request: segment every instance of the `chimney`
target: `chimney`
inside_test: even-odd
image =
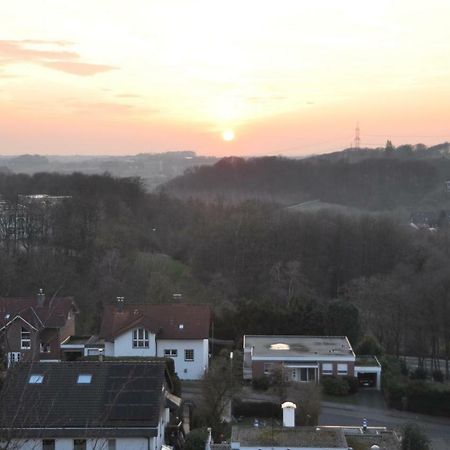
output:
[[[40,288],[38,293],[37,296],[37,306],[39,307],[43,307],[44,305],[45,299],[45,295],[42,288]]]
[[[123,312],[124,306],[124,297],[117,297],[117,308],[118,312]]]
[[[296,406],[294,403],[290,402],[284,402],[281,406],[283,410],[283,426],[286,427],[295,427],[295,412]]]

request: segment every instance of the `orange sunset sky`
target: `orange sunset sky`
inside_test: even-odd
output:
[[[194,150],[201,154],[220,155],[307,154],[331,151],[350,146],[356,124],[361,124],[361,146],[379,146],[390,138],[395,145],[420,142],[432,144],[450,140],[450,0],[444,0],[238,0],[69,0],[2,0],[0,23],[0,154],[36,153],[49,154],[129,154],[175,150]]]

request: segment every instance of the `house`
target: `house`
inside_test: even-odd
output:
[[[283,410],[283,426],[258,427],[242,426],[232,426],[232,432],[230,450],[336,450],[347,450],[349,448],[342,429],[321,429],[314,427],[295,426],[295,413],[296,405],[290,402],[286,402],[281,405]]]
[[[105,356],[168,357],[174,359],[175,371],[180,379],[200,379],[208,368],[209,350],[209,336],[211,321],[211,310],[208,304],[124,304],[123,298],[119,296],[117,305],[109,305],[104,311],[99,338],[104,340]]]
[[[8,298],[0,297],[0,344],[7,359],[8,367],[12,362],[23,361],[60,361],[60,343],[75,332],[75,315],[79,312],[72,297],[46,297],[42,290],[35,297],[23,298]]]
[[[177,446],[180,442],[177,430],[182,430],[177,415],[180,399],[171,393],[172,385],[164,361],[142,362],[96,362],[17,363],[9,369],[0,397],[0,441],[17,450],[94,450],[160,450],[169,441]]]
[[[381,366],[377,360],[369,357],[357,361],[351,345],[346,336],[280,336],[258,335],[245,335],[243,340],[244,360],[243,374],[244,378],[249,380],[269,375],[276,369],[282,370],[285,377],[290,381],[305,382],[309,381],[318,382],[322,376],[349,376],[361,378],[374,385],[379,389],[381,380]]]

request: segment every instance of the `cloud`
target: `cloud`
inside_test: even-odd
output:
[[[57,70],[76,75],[83,76],[89,76],[108,71],[119,69],[116,67],[112,66],[95,64],[79,62],[65,61],[52,61],[50,62],[45,62],[41,63],[41,65]]]
[[[59,40],[51,41],[27,39],[29,40],[0,40],[0,66],[5,66],[20,63],[31,63],[68,73],[80,76],[90,76],[108,71],[117,69],[117,67],[106,65],[89,63],[81,61],[81,56],[76,52],[65,49],[73,45],[71,42]]]

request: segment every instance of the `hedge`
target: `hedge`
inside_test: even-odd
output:
[[[271,402],[265,402],[243,401],[239,399],[234,399],[232,406],[233,415],[237,417],[241,416],[246,417],[252,417],[271,418],[282,419],[282,410],[280,404]]]

